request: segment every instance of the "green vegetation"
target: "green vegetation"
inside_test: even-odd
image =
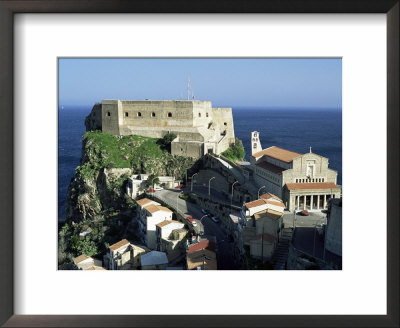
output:
[[[176,134],[172,133],[168,133],[161,139],[160,139],[158,143],[161,147],[161,148],[166,150],[171,151],[171,143],[177,136]]]
[[[101,168],[133,168],[141,172],[143,162],[147,159],[154,159],[162,157],[164,153],[157,143],[158,139],[139,136],[134,135],[119,137],[97,131],[91,131],[85,133],[83,137],[83,152],[82,165],[76,169],[76,174],[88,177],[93,177]]]
[[[147,188],[154,188],[154,184],[155,185],[160,183],[160,181],[157,175],[153,174],[152,174],[148,176],[146,183]]]
[[[124,187],[130,174],[149,173],[148,183],[151,187],[160,183],[158,176],[173,176],[178,180],[182,180],[190,169],[197,170],[194,165],[201,165],[193,159],[171,155],[168,151],[171,142],[176,136],[172,134],[168,134],[162,139],[151,138],[134,135],[119,137],[97,131],[91,131],[85,133],[82,139],[82,153],[81,164],[75,171],[75,177],[71,182],[67,202],[67,222],[59,229],[59,241],[58,258],[59,268],[73,269],[72,259],[82,254],[101,259],[101,255],[106,253],[108,247],[124,238],[133,241],[137,240],[131,221],[135,214],[137,204],[127,195]],[[112,171],[113,168],[130,169],[116,172]]]
[[[195,197],[195,194],[193,193],[183,193],[179,195],[179,199],[180,198],[184,200],[192,203],[196,203],[196,201],[194,197]]]
[[[229,147],[226,151],[224,151],[221,155],[229,160],[233,161],[234,162],[241,161],[244,159],[245,155],[245,151],[241,140],[237,138],[235,139],[235,143]]]

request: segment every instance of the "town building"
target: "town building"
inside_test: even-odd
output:
[[[85,270],[90,267],[95,266],[102,266],[102,262],[99,260],[93,259],[93,258],[86,255],[87,254],[83,254],[73,259],[73,263],[75,268],[81,270]]]
[[[252,154],[250,160],[255,183],[260,187],[265,186],[266,190],[282,199],[286,207],[289,211],[306,209],[310,211],[327,209],[328,199],[341,197],[341,187],[337,185],[337,171],[328,168],[329,164],[328,158],[312,153],[311,147],[308,153],[302,154],[274,146],[261,150],[261,144],[259,138],[259,132],[253,130],[252,134]]]
[[[157,249],[156,225],[161,222],[167,220],[172,220],[173,212],[169,209],[154,201],[146,198],[136,201],[138,205],[137,210],[138,230],[138,234],[141,238],[143,243],[149,248],[153,250]]]
[[[332,199],[329,203],[327,215],[327,222],[325,240],[325,250],[324,259],[327,265],[328,266],[333,269],[342,269],[342,199]]]
[[[168,266],[168,260],[167,256],[164,252],[156,251],[152,251],[150,252],[145,254],[141,256],[141,269],[144,270],[165,270]]]
[[[185,229],[183,223],[176,221],[165,220],[161,222],[156,225],[157,245],[157,250],[160,251],[165,252],[168,258],[169,263],[175,262],[181,258],[185,252],[186,238],[188,234],[188,230]]]
[[[92,271],[108,271],[104,268],[99,266],[91,266],[85,269],[83,270]]]
[[[198,158],[208,153],[220,154],[230,147],[235,141],[232,108],[213,108],[210,101],[166,100],[162,101],[148,100],[141,101],[125,100],[103,100],[101,104],[96,104],[85,121],[87,131],[94,130],[99,130],[116,136],[135,135],[157,138],[161,138],[170,132],[178,136],[171,144],[171,154],[187,157]]]
[[[127,239],[124,239],[110,246],[108,251],[104,257],[105,268],[106,267],[110,270],[128,270],[137,269],[140,265],[140,256],[150,251],[147,247],[131,244]]]
[[[202,240],[194,244],[189,245],[186,253],[186,262],[188,270],[217,270],[217,259],[215,249],[215,243],[208,240]]]
[[[240,226],[237,245],[240,245],[249,247],[249,256],[259,259],[270,260],[274,252],[280,237],[283,226],[283,219],[282,219],[285,207],[282,200],[272,193],[267,193],[262,195],[261,195],[259,199],[251,202],[245,203],[242,208],[241,215],[241,220],[239,220],[239,226]],[[240,257],[243,251],[239,249],[236,253]]]
[[[289,248],[289,254],[287,264],[287,269],[292,270],[317,269],[332,270],[342,270],[342,199],[330,199],[328,206],[327,217],[327,225],[319,225],[312,227],[296,227],[293,234],[292,241]]]
[[[146,183],[148,178],[148,174],[138,174],[140,175],[135,174],[128,178],[128,182],[126,188],[126,192],[130,197],[134,199],[145,192],[147,188],[146,187]],[[155,185],[154,187],[171,188],[178,186],[181,182],[173,177],[169,176],[158,176],[160,183]]]

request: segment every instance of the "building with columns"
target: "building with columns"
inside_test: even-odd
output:
[[[298,210],[318,211],[319,210],[327,209],[329,198],[341,198],[341,186],[337,186],[337,171],[328,168],[329,164],[329,159],[320,155],[313,153],[311,147],[308,153],[303,154],[273,146],[256,152],[252,151],[250,161],[255,183],[260,187],[265,187],[265,190],[281,198],[289,211]],[[259,132],[253,131],[251,136],[252,138],[252,148],[257,149],[261,148],[261,144],[259,140]]]

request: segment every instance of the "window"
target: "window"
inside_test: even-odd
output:
[[[155,112],[152,112],[151,115],[151,117],[155,117],[156,116]]]
[[[209,113],[207,111],[206,116],[207,117],[209,117]]]
[[[201,113],[198,113],[198,117],[201,117]]]
[[[224,126],[227,126],[227,122],[224,122]]]
[[[170,112],[168,112],[168,117],[172,117],[172,113]]]
[[[128,117],[128,112],[125,112],[125,117]]]
[[[138,112],[137,115],[139,117],[143,116],[142,115],[141,112]]]
[[[111,113],[109,112],[107,112],[107,116],[111,116]]]
[[[257,144],[255,142],[253,145],[253,148],[257,148]]]

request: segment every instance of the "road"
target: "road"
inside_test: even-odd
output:
[[[293,227],[293,221],[295,221],[295,226],[298,227],[314,227],[317,225],[326,223],[326,213],[318,212],[310,212],[309,216],[305,216],[299,215],[294,216],[294,213],[292,212],[285,211],[283,217],[283,221],[285,228]]]
[[[204,197],[208,197],[208,186],[206,186],[199,184],[193,184],[193,188],[191,188],[191,184],[189,183],[186,187],[182,188],[182,191],[189,192],[193,189],[193,192],[201,195]],[[212,199],[230,205],[231,201],[230,197],[229,197],[224,194],[223,194],[218,190],[216,190],[211,187],[210,190],[210,198]],[[242,204],[238,202],[234,201],[233,200],[232,204],[241,208]]]
[[[191,215],[194,218],[201,221],[204,226],[204,230],[205,236],[215,236],[217,243],[217,256],[218,270],[224,270],[235,269],[233,261],[233,243],[229,242],[227,236],[220,226],[221,225],[215,223],[201,212],[201,209],[197,204],[191,203],[179,198],[179,194],[183,191],[175,189],[165,189],[160,191],[156,191],[155,196],[185,216]]]

